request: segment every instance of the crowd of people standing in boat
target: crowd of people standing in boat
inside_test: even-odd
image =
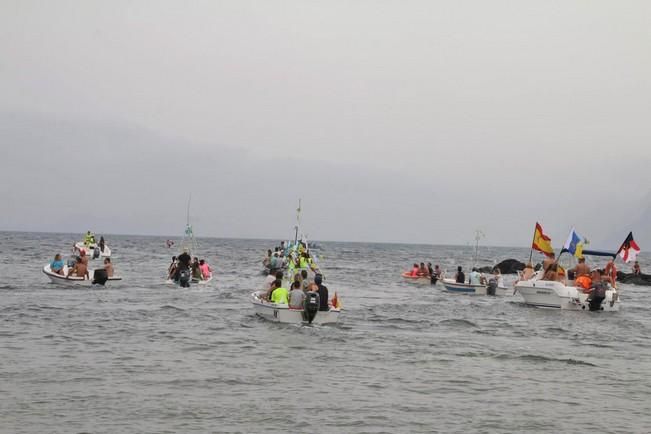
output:
[[[323,283],[323,276],[320,274],[316,274],[311,282],[308,280],[308,274],[306,270],[301,270],[301,272],[295,274],[290,286],[289,291],[283,284],[284,271],[277,271],[273,274],[269,274],[265,282],[266,292],[260,297],[264,300],[275,304],[286,305],[291,309],[303,309],[305,300],[309,292],[318,294],[320,311],[328,311],[330,308],[328,288]]]
[[[205,259],[193,258],[189,253],[187,249],[186,249],[178,256],[173,256],[167,271],[167,279],[176,282],[182,281],[182,276],[187,273],[188,277],[189,278],[195,281],[208,281],[212,276],[213,271],[212,269]]]

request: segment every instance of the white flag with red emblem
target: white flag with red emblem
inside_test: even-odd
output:
[[[633,237],[632,231],[630,232],[621,246],[618,252],[624,262],[628,263],[636,260],[637,255],[640,253],[640,249]]]

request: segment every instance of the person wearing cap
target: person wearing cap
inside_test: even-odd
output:
[[[317,285],[320,302],[320,306],[319,311],[329,311],[328,298],[328,288],[322,284],[322,275],[317,274],[314,279],[314,283]]]

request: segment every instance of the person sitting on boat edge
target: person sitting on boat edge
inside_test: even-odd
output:
[[[302,290],[305,292],[307,292],[309,287],[308,274],[307,270],[301,270],[301,276],[302,280],[301,282]]]
[[[421,277],[429,277],[430,274],[428,270],[423,262],[421,262],[419,268],[418,275]]]
[[[321,274],[317,274],[314,279],[314,283],[318,286],[318,291],[320,300],[320,304],[319,311],[329,311],[328,299],[329,301],[328,294],[328,288],[321,283],[323,279]]]
[[[193,260],[192,265],[192,279],[200,281],[201,280],[203,280],[203,278],[200,267],[198,258],[196,256]]]
[[[70,268],[66,277],[82,277],[88,280],[89,276],[87,265],[83,262],[81,257],[77,257],[75,265],[71,269]]]
[[[63,268],[64,270],[64,262],[62,258],[61,254],[56,254],[53,260],[50,264],[50,268],[51,272],[61,275],[65,274],[64,273]]]
[[[633,266],[632,269],[632,273],[635,275],[642,275],[641,268],[638,261],[635,261]]]
[[[604,278],[606,278],[613,287],[616,287],[617,273],[617,269],[615,265],[613,260],[612,259],[608,261],[604,270]]]
[[[303,309],[303,305],[306,295],[302,288],[302,284],[298,282],[293,282],[289,297],[289,307],[293,309]]]
[[[289,302],[288,296],[288,292],[286,288],[282,287],[282,282],[277,280],[276,280],[275,284],[276,288],[273,289],[270,296],[270,302],[277,304],[288,304]]]
[[[191,265],[192,259],[188,252],[188,249],[184,249],[182,253],[178,256],[177,261],[177,265],[175,271],[174,280],[178,282],[181,271],[189,270]]]
[[[477,268],[473,267],[471,272],[469,276],[469,283],[472,285],[478,285],[482,284],[482,277]]]
[[[456,283],[465,283],[465,274],[462,270],[462,266],[458,266],[456,276],[455,274],[455,279]]]
[[[203,280],[207,280],[211,277],[212,273],[213,270],[211,268],[203,258],[199,262],[199,266],[203,279]]]
[[[574,267],[572,271],[574,271],[575,280],[582,276],[590,276],[591,272],[590,268],[585,262],[585,257],[580,257],[576,266]]]
[[[524,267],[523,271],[522,269],[522,274],[520,274],[520,280],[527,280],[531,279],[536,272],[533,268],[533,265],[530,260]]]
[[[79,259],[80,257],[82,263],[84,263],[84,265],[88,266],[89,260],[89,259],[84,250],[81,250],[79,255]]]
[[[114,274],[114,269],[110,258],[106,257],[105,259],[104,257],[104,270],[106,271],[107,277],[111,278]]]
[[[419,267],[417,263],[414,263],[410,275],[412,277],[418,277],[419,271]]]
[[[103,236],[101,236],[100,239],[98,246],[100,250],[100,252],[104,252],[106,246],[105,245],[105,241]]]
[[[167,272],[168,270],[167,276],[168,274],[168,280],[175,280],[176,272],[178,266],[177,261],[177,257],[173,255],[170,265],[169,264]]]

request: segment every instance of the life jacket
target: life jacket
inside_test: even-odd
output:
[[[589,276],[583,275],[582,275],[575,280],[575,286],[584,289],[582,290],[586,290],[590,288],[592,284],[592,280]]]

